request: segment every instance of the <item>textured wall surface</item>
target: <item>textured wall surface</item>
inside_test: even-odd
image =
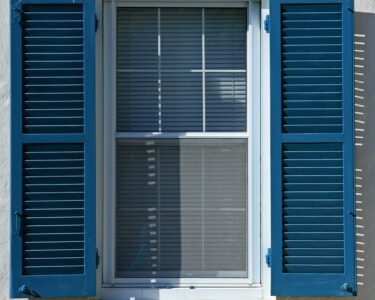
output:
[[[9,167],[10,147],[10,132],[9,119],[10,115],[9,110],[10,99],[9,90],[9,62],[10,58],[9,39],[9,0],[2,0],[0,3],[0,171],[0,244],[0,299],[8,299],[9,289],[8,290],[9,282],[9,215],[10,217],[9,208],[9,175],[10,171]]]

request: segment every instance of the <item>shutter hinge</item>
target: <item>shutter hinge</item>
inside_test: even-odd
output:
[[[19,289],[19,292],[24,295],[30,297],[40,298],[40,295],[38,293],[34,291],[29,289],[26,285],[22,285]]]
[[[350,285],[349,283],[344,283],[341,287],[342,290],[346,292],[350,293],[355,296],[356,296],[356,293]]]
[[[99,25],[99,20],[97,16],[97,14],[95,14],[95,32],[97,32]]]
[[[13,11],[13,20],[14,22],[18,22],[21,27],[23,26],[23,21],[24,17],[23,19],[24,14],[23,10],[19,8],[14,8]]]
[[[265,257],[265,259],[266,263],[269,268],[271,267],[272,257],[272,252],[271,248],[268,248],[267,253]]]
[[[264,28],[267,34],[268,33],[270,32],[270,17],[271,16],[267,15],[264,21]]]
[[[15,219],[16,225],[16,230],[18,233],[19,237],[22,237],[23,233],[23,214],[19,211],[15,211],[16,221]]]
[[[96,247],[96,269],[98,269],[100,262],[100,257],[98,249]]]
[[[350,7],[347,7],[347,10],[352,13],[354,13],[354,9]]]

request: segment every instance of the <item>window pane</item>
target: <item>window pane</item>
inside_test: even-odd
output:
[[[187,8],[177,8],[175,9],[161,8],[161,64],[162,70],[171,69],[182,69],[186,71],[191,71],[192,69],[201,70],[202,68],[202,9],[196,8],[189,9]]]
[[[247,80],[246,73],[242,72],[234,73],[224,72],[226,73],[215,73],[206,73],[206,132],[237,132],[246,131],[246,114]]]
[[[158,16],[157,9],[151,8],[119,8],[117,16],[117,57],[118,69],[158,69]]]
[[[247,141],[240,139],[221,140],[217,139],[206,140],[202,139],[176,140],[164,139],[148,140],[119,140],[117,146],[117,187],[116,232],[116,277],[247,277],[247,173]]]
[[[117,130],[121,132],[154,132],[159,130],[159,114],[158,91],[158,72],[149,72],[145,73],[139,72],[127,72],[125,73],[119,73],[117,77]]]
[[[189,72],[165,72],[162,74],[161,87],[161,92],[162,98],[161,109],[162,113],[161,126],[163,132],[202,132],[203,125],[202,110],[202,74]]]
[[[205,19],[206,59],[206,69],[237,69],[246,70],[246,40],[247,24],[246,9],[214,9],[206,9]]]
[[[202,9],[196,8],[169,8],[161,8],[161,127],[163,132],[183,132],[190,131],[201,132],[203,128],[203,104],[202,71],[192,73],[193,70],[197,71],[202,69]]]
[[[157,9],[139,8],[119,8],[117,19],[117,129],[119,131],[138,132],[159,131],[159,103],[158,98],[159,94],[158,53],[158,14]]]

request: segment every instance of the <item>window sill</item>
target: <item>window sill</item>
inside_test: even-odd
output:
[[[100,299],[105,300],[177,300],[226,300],[230,299],[241,300],[258,300],[262,299],[262,288],[259,284],[255,286],[247,287],[238,287],[216,288],[212,287],[208,288],[196,288],[192,289],[188,288],[172,288],[168,289],[164,288],[124,288],[102,287],[100,293]]]

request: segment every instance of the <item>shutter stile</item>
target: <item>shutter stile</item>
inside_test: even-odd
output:
[[[22,0],[14,4],[11,11],[12,83],[11,121],[12,129],[12,180],[11,187],[12,209],[11,270],[11,298],[40,297],[59,297],[95,295],[95,257],[96,253],[95,232],[95,112],[94,53],[95,7],[91,1],[53,0],[46,1]]]
[[[271,101],[272,137],[271,141],[272,187],[272,294],[279,296],[350,296],[356,293],[355,267],[354,166],[353,111],[353,17],[350,10],[352,3],[348,0],[319,1],[315,0],[279,0],[271,2]]]

